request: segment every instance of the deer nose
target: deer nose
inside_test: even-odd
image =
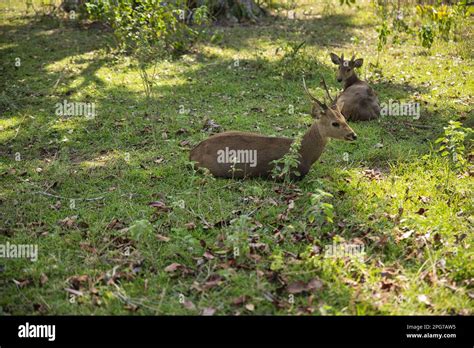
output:
[[[355,141],[357,138],[357,134],[355,133],[351,133],[345,137],[347,138],[345,139]]]
[[[337,81],[340,82],[342,81],[342,78],[337,78]]]

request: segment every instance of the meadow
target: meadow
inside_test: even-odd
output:
[[[436,40],[430,49],[421,47],[417,39],[407,35],[398,42],[389,41],[382,50],[377,50],[379,20],[369,2],[359,2],[354,6],[326,6],[298,0],[293,19],[280,12],[257,23],[212,26],[212,39],[197,42],[190,51],[173,59],[160,59],[147,71],[155,80],[147,95],[137,60],[117,50],[112,31],[95,23],[59,19],[27,12],[23,4],[1,3],[0,32],[0,244],[38,245],[38,260],[0,258],[0,315],[264,315],[473,315],[473,215],[472,143],[454,149],[466,162],[462,169],[440,150],[439,137],[448,137],[449,121],[461,122],[458,130],[473,127],[473,19],[467,18],[452,40]],[[189,160],[189,149],[216,132],[234,130],[295,138],[311,125],[310,104],[300,80],[304,69],[309,90],[322,99],[325,95],[318,82],[324,76],[333,95],[341,91],[329,52],[365,58],[358,74],[376,90],[381,102],[420,103],[420,116],[385,116],[369,122],[349,122],[358,135],[357,142],[332,141],[304,179],[293,183],[259,179],[243,180],[218,179],[194,170]],[[94,103],[94,117],[62,115],[57,106],[65,102]],[[328,257],[328,248],[343,245],[359,246],[356,253]]]

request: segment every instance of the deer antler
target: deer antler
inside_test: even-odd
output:
[[[320,83],[324,88],[326,92],[328,98],[331,104],[335,103],[334,102],[334,100],[331,96],[328,89],[327,85],[323,76],[322,77],[322,81],[321,79]]]
[[[354,62],[355,58],[355,54],[353,54],[351,60],[351,62]]]
[[[342,52],[341,56],[340,61],[341,59],[341,65],[344,60],[344,55]]]
[[[310,98],[318,104],[318,105],[324,109],[327,109],[327,106],[311,94],[307,88],[305,81],[304,75],[303,77],[303,85],[306,92]]]

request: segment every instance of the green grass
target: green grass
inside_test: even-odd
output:
[[[473,66],[472,61],[472,20],[462,30],[462,41],[436,41],[429,55],[410,37],[403,45],[389,45],[380,56],[380,66],[375,70],[377,39],[375,28],[379,22],[369,7],[334,9],[334,13],[321,16],[321,8],[314,7],[312,15],[300,20],[269,19],[258,25],[214,28],[222,33],[222,41],[198,44],[193,51],[177,60],[158,62],[158,78],[150,100],[145,97],[136,62],[115,52],[110,32],[26,14],[20,6],[11,11],[3,3],[0,22],[1,81],[0,108],[0,244],[38,244],[38,262],[21,259],[0,259],[0,314],[201,314],[205,308],[215,308],[215,314],[349,314],[358,315],[395,314],[472,314],[473,244],[472,175],[455,172],[436,152],[435,141],[452,118],[472,127]],[[319,76],[324,75],[333,93],[340,89],[328,52],[356,53],[365,59],[360,75],[370,81],[382,100],[421,101],[421,120],[393,116],[376,121],[350,124],[360,137],[356,143],[331,141],[304,181],[289,185],[261,180],[236,181],[215,179],[193,171],[188,162],[188,148],[209,136],[201,127],[210,118],[227,130],[253,131],[269,135],[295,136],[310,126],[309,105],[302,88],[298,66],[282,65],[276,48],[305,40],[307,44],[298,64],[311,70],[308,85],[317,96],[324,96],[318,87]],[[334,223],[307,220],[311,205],[309,195],[320,188],[334,195],[325,201],[334,206]],[[64,100],[96,103],[96,118],[55,116],[55,104]],[[365,243],[364,257],[324,258],[326,246],[342,243]],[[321,288],[291,295],[288,284],[320,279]],[[144,228],[139,238],[129,228],[141,220],[150,220],[153,230]],[[162,212],[148,205],[152,201],[163,201],[170,210]],[[183,265],[170,273],[164,269],[174,262]],[[301,12],[312,7],[304,2],[296,9]],[[81,291],[76,298],[64,288]],[[14,65],[17,56],[22,60],[18,70]]]

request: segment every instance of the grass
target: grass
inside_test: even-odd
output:
[[[0,118],[0,244],[38,244],[39,260],[0,259],[0,314],[22,314],[279,314],[348,315],[455,314],[472,315],[473,243],[472,175],[457,172],[437,154],[435,142],[451,119],[472,127],[472,46],[472,24],[469,20],[458,41],[437,41],[429,54],[410,38],[402,45],[390,45],[380,54],[380,65],[375,69],[378,19],[369,7],[336,9],[321,16],[321,7],[299,20],[272,18],[251,26],[219,27],[221,41],[198,44],[194,51],[176,60],[157,62],[158,78],[151,97],[146,99],[137,63],[115,52],[112,35],[102,30],[24,13],[23,7],[2,7],[0,26],[1,73]],[[188,162],[188,148],[209,136],[202,126],[210,118],[227,130],[253,131],[269,135],[295,136],[310,126],[309,103],[303,92],[299,73],[301,66],[311,75],[306,79],[311,91],[322,98],[324,92],[317,88],[320,74],[325,77],[333,93],[340,88],[328,54],[355,52],[366,60],[359,74],[370,82],[382,100],[420,101],[422,118],[385,117],[378,121],[351,124],[359,136],[357,143],[332,141],[304,180],[290,185],[261,180],[236,181],[216,179],[193,171]],[[309,197],[319,189],[333,194],[323,200],[334,207],[334,223],[307,219],[313,207]],[[57,116],[55,104],[64,100],[96,103],[96,118]],[[335,243],[364,244],[365,255],[325,258],[325,248]],[[281,65],[285,46],[307,40],[298,60]],[[301,1],[297,13],[312,7]],[[148,203],[160,201],[165,207],[152,207]],[[21,67],[15,68],[15,58],[21,58]]]

